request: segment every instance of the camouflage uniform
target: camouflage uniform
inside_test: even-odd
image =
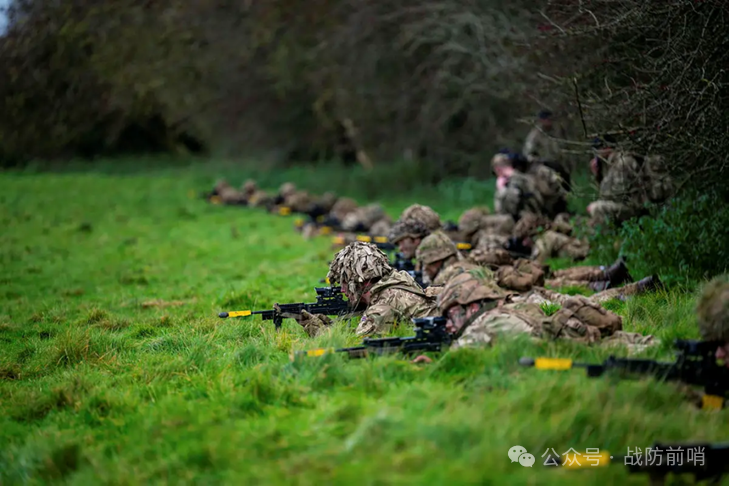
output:
[[[245,200],[248,201],[253,194],[259,190],[254,180],[248,178],[241,187],[241,191]]]
[[[396,272],[388,264],[387,256],[373,244],[361,242],[354,242],[338,252],[331,264],[327,277],[332,286],[340,283],[345,284],[356,301],[362,298],[364,292],[369,292],[370,298],[369,303],[356,330],[357,335],[368,335],[386,333],[398,322],[409,322],[410,319],[437,315],[434,299],[427,296],[417,283],[405,272]],[[322,327],[322,323],[313,323],[316,332]],[[367,283],[377,279],[375,284],[367,289]]]
[[[435,212],[431,207],[415,204],[405,209],[401,215],[400,220],[412,219],[417,220],[423,223],[430,233],[441,228],[441,220],[439,214]]]
[[[514,172],[509,178],[504,190],[497,193],[495,197],[495,207],[499,207],[500,213],[511,215],[514,219],[518,220],[524,213],[529,212],[536,214],[543,214],[544,201],[540,192],[538,191],[536,181],[533,176],[519,172]]]
[[[334,224],[334,226],[340,227],[345,218],[351,213],[353,213],[358,207],[357,202],[350,198],[339,198],[334,204],[329,214],[329,221]]]
[[[729,343],[729,276],[723,275],[713,279],[704,288],[698,300],[696,309],[698,325],[702,339],[709,341],[716,341],[722,343]]]
[[[447,316],[450,308],[455,305],[467,306],[474,303],[482,303],[482,307],[467,320],[461,335],[451,348],[455,349],[466,346],[483,345],[491,345],[499,334],[524,334],[551,340],[570,340],[589,344],[601,342],[609,345],[617,343],[638,346],[645,346],[655,343],[654,337],[622,332],[622,318],[580,296],[566,298],[562,304],[562,308],[550,317],[545,316],[538,303],[521,302],[499,305],[494,308],[493,304],[484,306],[486,302],[504,299],[507,303],[511,298],[487,281],[480,280],[470,274],[464,274],[453,279],[440,293],[437,302],[442,315]]]
[[[252,207],[266,207],[273,203],[273,197],[264,191],[260,190],[256,190],[256,191],[252,193],[248,199],[248,205]]]
[[[519,292],[525,292],[530,290],[536,286],[540,287],[544,285],[545,281],[545,273],[542,267],[535,263],[525,259],[519,259],[512,265],[500,267],[496,273],[496,281],[500,287]]]
[[[227,205],[238,204],[245,204],[244,194],[234,189],[226,180],[219,180],[214,187],[214,192],[218,197],[220,202]]]
[[[532,249],[532,258],[537,261],[543,262],[550,258],[569,258],[573,260],[582,260],[586,258],[589,252],[589,243],[585,240],[580,240],[556,231],[548,230],[537,238]]]
[[[550,218],[553,218],[567,209],[567,203],[566,198],[567,192],[564,186],[564,182],[561,176],[554,170],[542,164],[536,164],[530,169],[530,173],[533,177],[536,191],[540,194],[542,202],[541,211]]]
[[[599,199],[590,205],[592,221],[596,223],[604,223],[610,220],[621,222],[631,218],[638,213],[645,199],[640,178],[640,167],[636,158],[629,154],[621,151],[613,151],[607,160],[607,173],[600,184]]]
[[[377,221],[371,226],[369,230],[369,234],[374,237],[379,237],[388,235],[393,225],[391,219],[388,217],[386,217]]]
[[[656,203],[661,203],[667,200],[673,195],[675,188],[673,181],[668,172],[663,157],[659,155],[645,156],[641,174],[642,186],[646,188],[646,195],[649,202]]]
[[[548,133],[539,127],[534,127],[529,133],[525,141],[523,148],[523,154],[529,162],[533,163],[542,160],[559,162],[562,157],[559,142]]]
[[[369,231],[373,224],[383,219],[389,219],[381,205],[374,203],[363,207],[358,208],[346,215],[342,222],[342,227],[345,231],[360,232],[364,232]]]

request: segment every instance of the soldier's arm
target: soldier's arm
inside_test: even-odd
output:
[[[533,129],[528,135],[525,141],[523,148],[523,155],[531,162],[538,157],[537,143],[537,139],[539,135],[539,131],[537,129]]]
[[[390,331],[390,330],[395,323],[397,318],[397,313],[390,305],[382,303],[369,306],[364,313],[355,331],[357,336],[370,336],[378,334],[384,334]]]

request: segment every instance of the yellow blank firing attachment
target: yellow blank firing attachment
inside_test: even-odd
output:
[[[291,214],[291,208],[287,207],[280,207],[279,210],[279,214],[283,216],[286,216]]]
[[[331,352],[333,350],[330,348],[320,348],[318,349],[310,350],[306,351],[306,356],[309,357],[318,357]]]
[[[363,235],[358,235],[356,238],[357,241],[366,242],[370,242],[372,241],[371,237]]]
[[[721,410],[724,405],[724,398],[720,396],[706,394],[702,396],[702,409],[717,410]]]
[[[218,196],[213,196],[210,198],[210,202],[213,204],[220,204],[221,202],[221,198]]]
[[[320,234],[325,235],[330,234],[332,230],[332,228],[328,226],[322,226],[320,229]]]
[[[252,314],[251,310],[245,310],[243,311],[221,312],[219,315],[220,318],[241,317],[244,317],[249,316]]]
[[[300,218],[297,218],[294,222],[295,226],[299,228],[303,227],[304,223],[304,220]]]
[[[325,282],[325,283],[329,284],[331,283],[328,277],[327,279],[326,277]]]
[[[388,241],[387,237],[382,236],[378,236],[374,238],[374,240],[376,243],[380,243],[385,244],[383,243],[388,243]]]
[[[536,358],[534,364],[534,368],[542,370],[567,370],[571,369],[573,363],[571,359],[549,358]]]
[[[458,250],[470,250],[472,249],[472,245],[468,243],[457,243],[456,245]]]
[[[549,358],[535,358],[522,357],[519,361],[522,366],[527,366],[542,370],[570,370],[573,366],[573,362],[571,359]]]

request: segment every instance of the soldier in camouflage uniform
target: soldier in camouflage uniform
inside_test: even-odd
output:
[[[331,264],[327,277],[331,285],[341,285],[342,291],[356,309],[361,304],[367,305],[356,329],[357,336],[368,336],[388,333],[398,323],[409,323],[412,318],[436,316],[438,312],[434,298],[427,296],[421,287],[404,271],[396,271],[389,265],[387,256],[373,244],[358,241],[352,243],[337,253]],[[301,314],[283,316],[295,318],[310,336],[316,336],[328,327],[332,322],[329,317],[319,314],[313,315],[305,311]]]
[[[423,273],[427,276],[432,286],[438,287],[446,284],[450,279],[459,274],[469,270],[479,268],[477,265],[469,261],[460,254],[454,242],[443,232],[439,230],[432,233],[422,240],[416,251],[416,257],[423,269]]]
[[[618,223],[628,220],[639,213],[646,199],[646,195],[641,180],[641,165],[636,157],[624,151],[614,149],[611,143],[596,139],[594,146],[596,156],[590,164],[600,185],[599,192],[599,199],[589,204],[587,210],[591,217],[592,224],[603,224],[611,220]]]
[[[452,279],[438,296],[437,303],[441,314],[447,318],[447,330],[459,336],[450,349],[473,346],[492,345],[500,336],[520,334],[542,339],[575,341],[588,344],[599,343],[613,344],[618,343],[641,347],[655,343],[654,337],[631,333],[623,332],[621,317],[589,301],[581,296],[571,297],[565,300],[561,309],[551,316],[546,316],[538,304],[523,303],[510,303],[510,296],[490,281],[481,279],[468,272]],[[428,362],[428,358],[418,357],[415,362]]]
[[[410,260],[416,257],[416,250],[424,238],[429,235],[431,231],[422,221],[415,219],[401,219],[393,225],[388,235],[388,241],[398,247],[398,250],[403,257]]]
[[[352,198],[339,198],[332,207],[326,220],[329,225],[335,228],[341,228],[341,224],[347,216],[357,210],[358,204]]]
[[[232,205],[245,204],[245,196],[234,188],[225,180],[219,180],[215,185],[213,191],[213,197],[217,197],[221,204]]]
[[[536,163],[540,161],[550,161],[558,163],[562,161],[562,155],[560,146],[558,140],[554,137],[555,131],[551,112],[547,110],[541,110],[538,115],[538,125],[533,128],[529,133],[525,141],[523,148],[523,154],[530,163]]]
[[[413,204],[403,211],[399,219],[401,220],[413,219],[420,222],[431,232],[438,230],[442,227],[441,219],[438,213],[428,206],[417,204]]]
[[[487,207],[477,207],[466,210],[459,219],[458,226],[461,240],[470,243],[474,249],[476,248],[493,249],[496,247],[502,247],[514,227],[514,221],[512,217],[508,215],[491,215]]]
[[[374,224],[381,220],[391,220],[385,212],[381,205],[376,203],[375,203],[362,207],[358,208],[347,215],[342,222],[342,229],[348,232],[368,232]]]
[[[724,366],[729,368],[729,275],[724,275],[715,278],[705,286],[698,300],[696,310],[699,330],[703,340],[717,342],[717,347],[715,355],[717,359],[724,361]]]

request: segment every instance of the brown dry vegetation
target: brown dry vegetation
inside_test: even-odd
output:
[[[614,130],[639,151],[667,153],[677,170],[725,170],[727,119],[727,5],[721,0],[445,0],[422,2],[410,0],[356,2],[327,0],[207,1],[76,0],[70,1],[16,0],[9,30],[0,42],[0,154],[6,163],[34,158],[58,158],[156,150],[165,152],[225,150],[229,153],[268,154],[280,161],[340,157],[361,162],[416,157],[429,164],[431,174],[476,172],[491,152],[504,145],[517,147],[529,126],[522,122],[540,108],[550,108],[559,115],[576,158],[584,157],[590,134]]]

